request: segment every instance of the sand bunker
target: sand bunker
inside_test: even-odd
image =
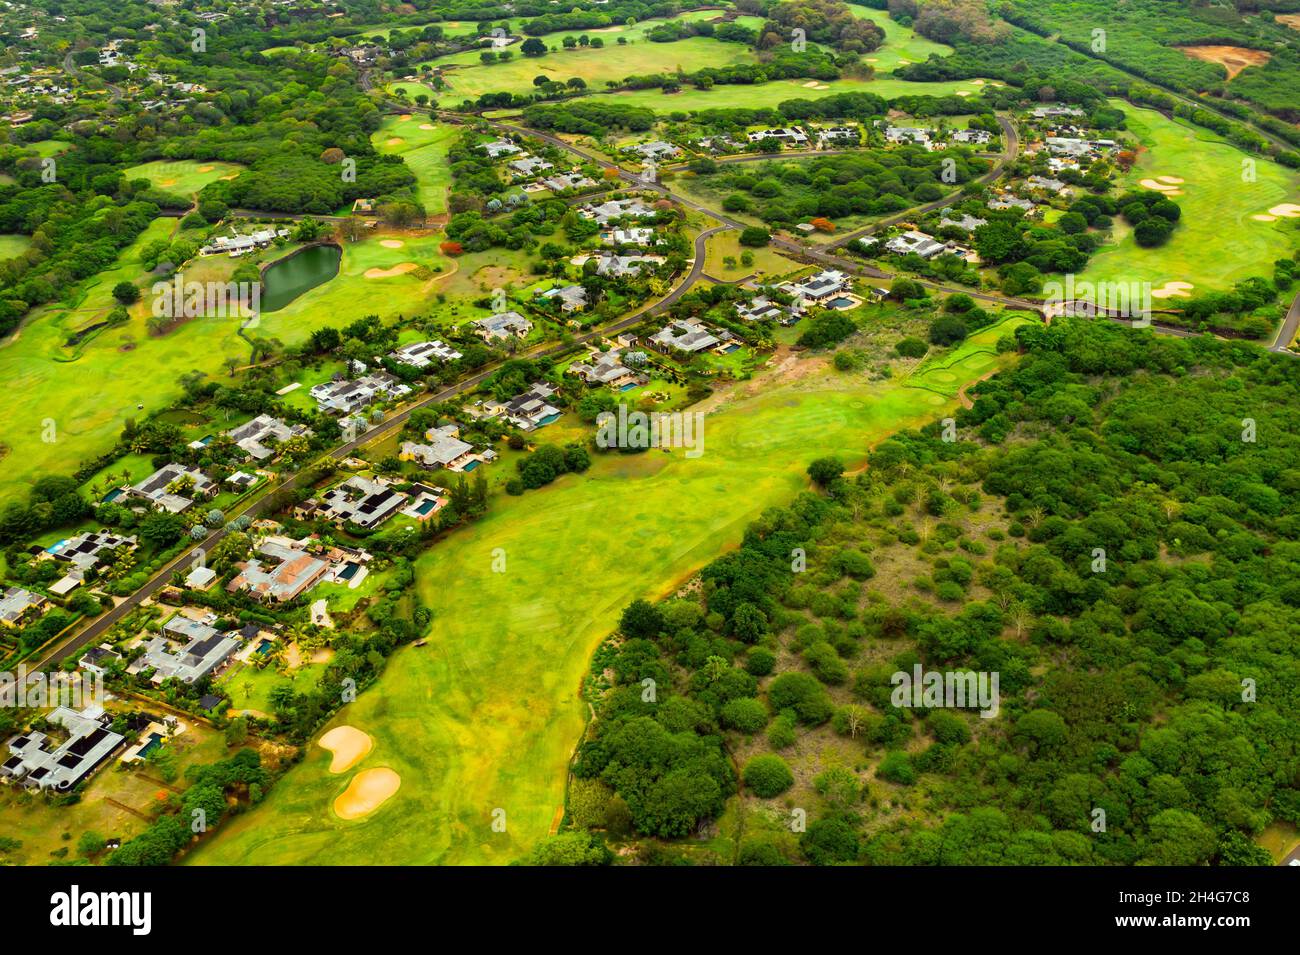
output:
[[[1272,207],[1268,210],[1269,214],[1280,217],[1291,218],[1300,218],[1300,204],[1290,203],[1285,203]]]
[[[214,167],[210,165],[204,165],[199,167],[197,171],[200,173],[207,173],[213,171]]]
[[[818,84],[817,80],[814,80],[803,83],[802,86],[805,88],[815,88]]]
[[[1266,222],[1273,222],[1277,220],[1276,216],[1268,214],[1255,214],[1250,217],[1255,221]]]
[[[364,273],[364,277],[368,279],[381,279],[399,276],[415,270],[419,267],[416,263],[406,262],[387,269],[371,268]]]
[[[966,97],[971,95],[970,91],[961,90],[956,92],[955,96],[956,95],[960,97]]]
[[[419,129],[425,131],[431,131],[436,129],[435,125],[427,123],[423,123],[425,124],[420,124]]]
[[[1169,193],[1177,191],[1174,186],[1156,179],[1147,178],[1140,181],[1140,185],[1148,189]]]
[[[1274,19],[1278,22],[1283,24],[1293,29],[1300,31],[1300,14],[1275,14]]]
[[[408,121],[412,119],[414,115],[407,113],[409,114],[401,114],[399,118],[402,121]]]
[[[404,143],[404,139],[398,137],[394,137],[387,140],[385,144],[386,145],[391,147],[400,145]]]
[[[400,240],[390,239],[385,239],[380,242],[381,246],[385,248],[395,249],[404,247],[404,242]]]
[[[1175,47],[1189,57],[1203,61],[1221,64],[1226,70],[1230,81],[1246,68],[1265,65],[1271,58],[1271,54],[1265,51],[1231,46],[1206,45],[1208,46],[1197,46]]]
[[[320,738],[319,745],[332,753],[330,772],[335,774],[345,772],[367,755],[373,747],[373,741],[369,735],[353,727],[344,725],[330,730]]]
[[[1185,184],[1185,180],[1181,178],[1172,176],[1158,176],[1158,180],[1164,183],[1179,185]]]
[[[358,773],[352,780],[345,791],[334,800],[334,810],[339,817],[346,820],[358,819],[372,813],[397,792],[401,785],[400,776],[394,771],[387,768],[373,768]]]
[[[1167,281],[1164,285],[1157,289],[1151,291],[1151,297],[1162,299],[1176,296],[1189,297],[1190,291],[1195,286],[1191,283],[1180,281]]]

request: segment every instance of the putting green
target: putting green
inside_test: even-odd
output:
[[[590,471],[520,497],[496,496],[487,517],[440,542],[417,562],[419,588],[436,615],[427,645],[397,651],[377,684],[340,712],[335,722],[366,732],[403,783],[386,808],[359,827],[339,821],[328,811],[340,788],[323,751],[290,770],[258,808],[228,821],[187,860],[198,864],[500,864],[514,860],[548,832],[564,797],[565,765],[583,729],[585,708],[577,694],[591,654],[632,598],[659,595],[739,540],[746,525],[767,506],[787,501],[808,485],[804,470],[810,459],[833,452],[858,465],[869,448],[891,432],[934,420],[937,396],[897,381],[868,382],[827,371],[801,380],[760,380],[704,422],[704,454],[688,460],[681,451],[598,457]]]
[[[1211,132],[1114,99],[1111,104],[1127,113],[1129,130],[1145,146],[1132,170],[1122,178],[1122,185],[1138,189],[1142,179],[1164,182],[1160,177],[1183,179],[1176,187],[1182,194],[1173,198],[1182,209],[1181,220],[1167,244],[1153,249],[1139,248],[1128,227],[1117,219],[1116,241],[1097,252],[1079,279],[1094,282],[1150,282],[1157,290],[1169,282],[1187,282],[1199,290],[1228,289],[1233,283],[1252,276],[1271,277],[1273,260],[1289,256],[1300,241],[1294,220],[1263,221],[1255,217],[1282,203],[1295,201],[1300,189],[1300,176],[1269,160],[1247,155]]]

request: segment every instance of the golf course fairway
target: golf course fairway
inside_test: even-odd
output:
[[[381,678],[324,727],[349,726],[369,735],[402,785],[376,811],[350,822],[330,812],[342,787],[327,751],[313,745],[257,808],[230,820],[186,858],[189,863],[261,865],[346,864],[505,864],[520,857],[560,820],[567,762],[583,730],[586,709],[578,693],[592,653],[614,626],[623,607],[635,598],[662,596],[719,553],[739,543],[744,527],[767,507],[787,502],[810,484],[804,470],[813,458],[836,453],[852,468],[861,465],[869,448],[893,432],[929,422],[956,407],[955,399],[897,378],[877,382],[832,371],[819,361],[820,370],[805,375],[766,373],[696,407],[706,412],[703,455],[689,460],[682,451],[598,456],[587,474],[564,476],[543,490],[494,498],[488,516],[440,541],[417,564],[421,597],[436,615],[425,647],[406,646],[391,657]],[[974,335],[955,352],[939,356],[945,370],[974,378],[1015,360],[1012,352],[971,369],[958,358],[967,351],[987,355],[998,337],[1027,319],[1012,317]]]

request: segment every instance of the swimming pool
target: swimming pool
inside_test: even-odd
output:
[[[359,564],[349,561],[344,566],[338,573],[338,579],[345,580],[350,580],[355,575],[359,568]]]
[[[475,459],[470,461],[463,466],[463,471],[468,472],[473,470],[480,464],[479,460]]]
[[[157,733],[151,733],[148,742],[139,750],[138,755],[141,758],[146,758],[161,747],[163,737]]]
[[[828,307],[833,308],[846,308],[851,306],[854,304],[853,300],[843,297],[839,297],[828,302]]]
[[[432,499],[426,499],[416,506],[416,511],[422,515],[426,515],[432,511],[436,506],[436,500]]]
[[[268,653],[273,646],[273,641],[269,639],[263,639],[255,651],[256,654],[260,656]]]
[[[555,414],[548,415],[538,421],[538,427],[552,423],[560,418],[562,413],[553,413]]]

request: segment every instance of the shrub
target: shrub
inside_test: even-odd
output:
[[[772,754],[764,754],[752,758],[743,770],[744,783],[757,795],[763,798],[772,798],[786,791],[793,785],[794,779],[790,769],[780,757]]]
[[[767,724],[769,717],[766,707],[760,700],[752,698],[738,698],[728,702],[721,708],[721,722],[728,727],[749,734],[762,730]]]

